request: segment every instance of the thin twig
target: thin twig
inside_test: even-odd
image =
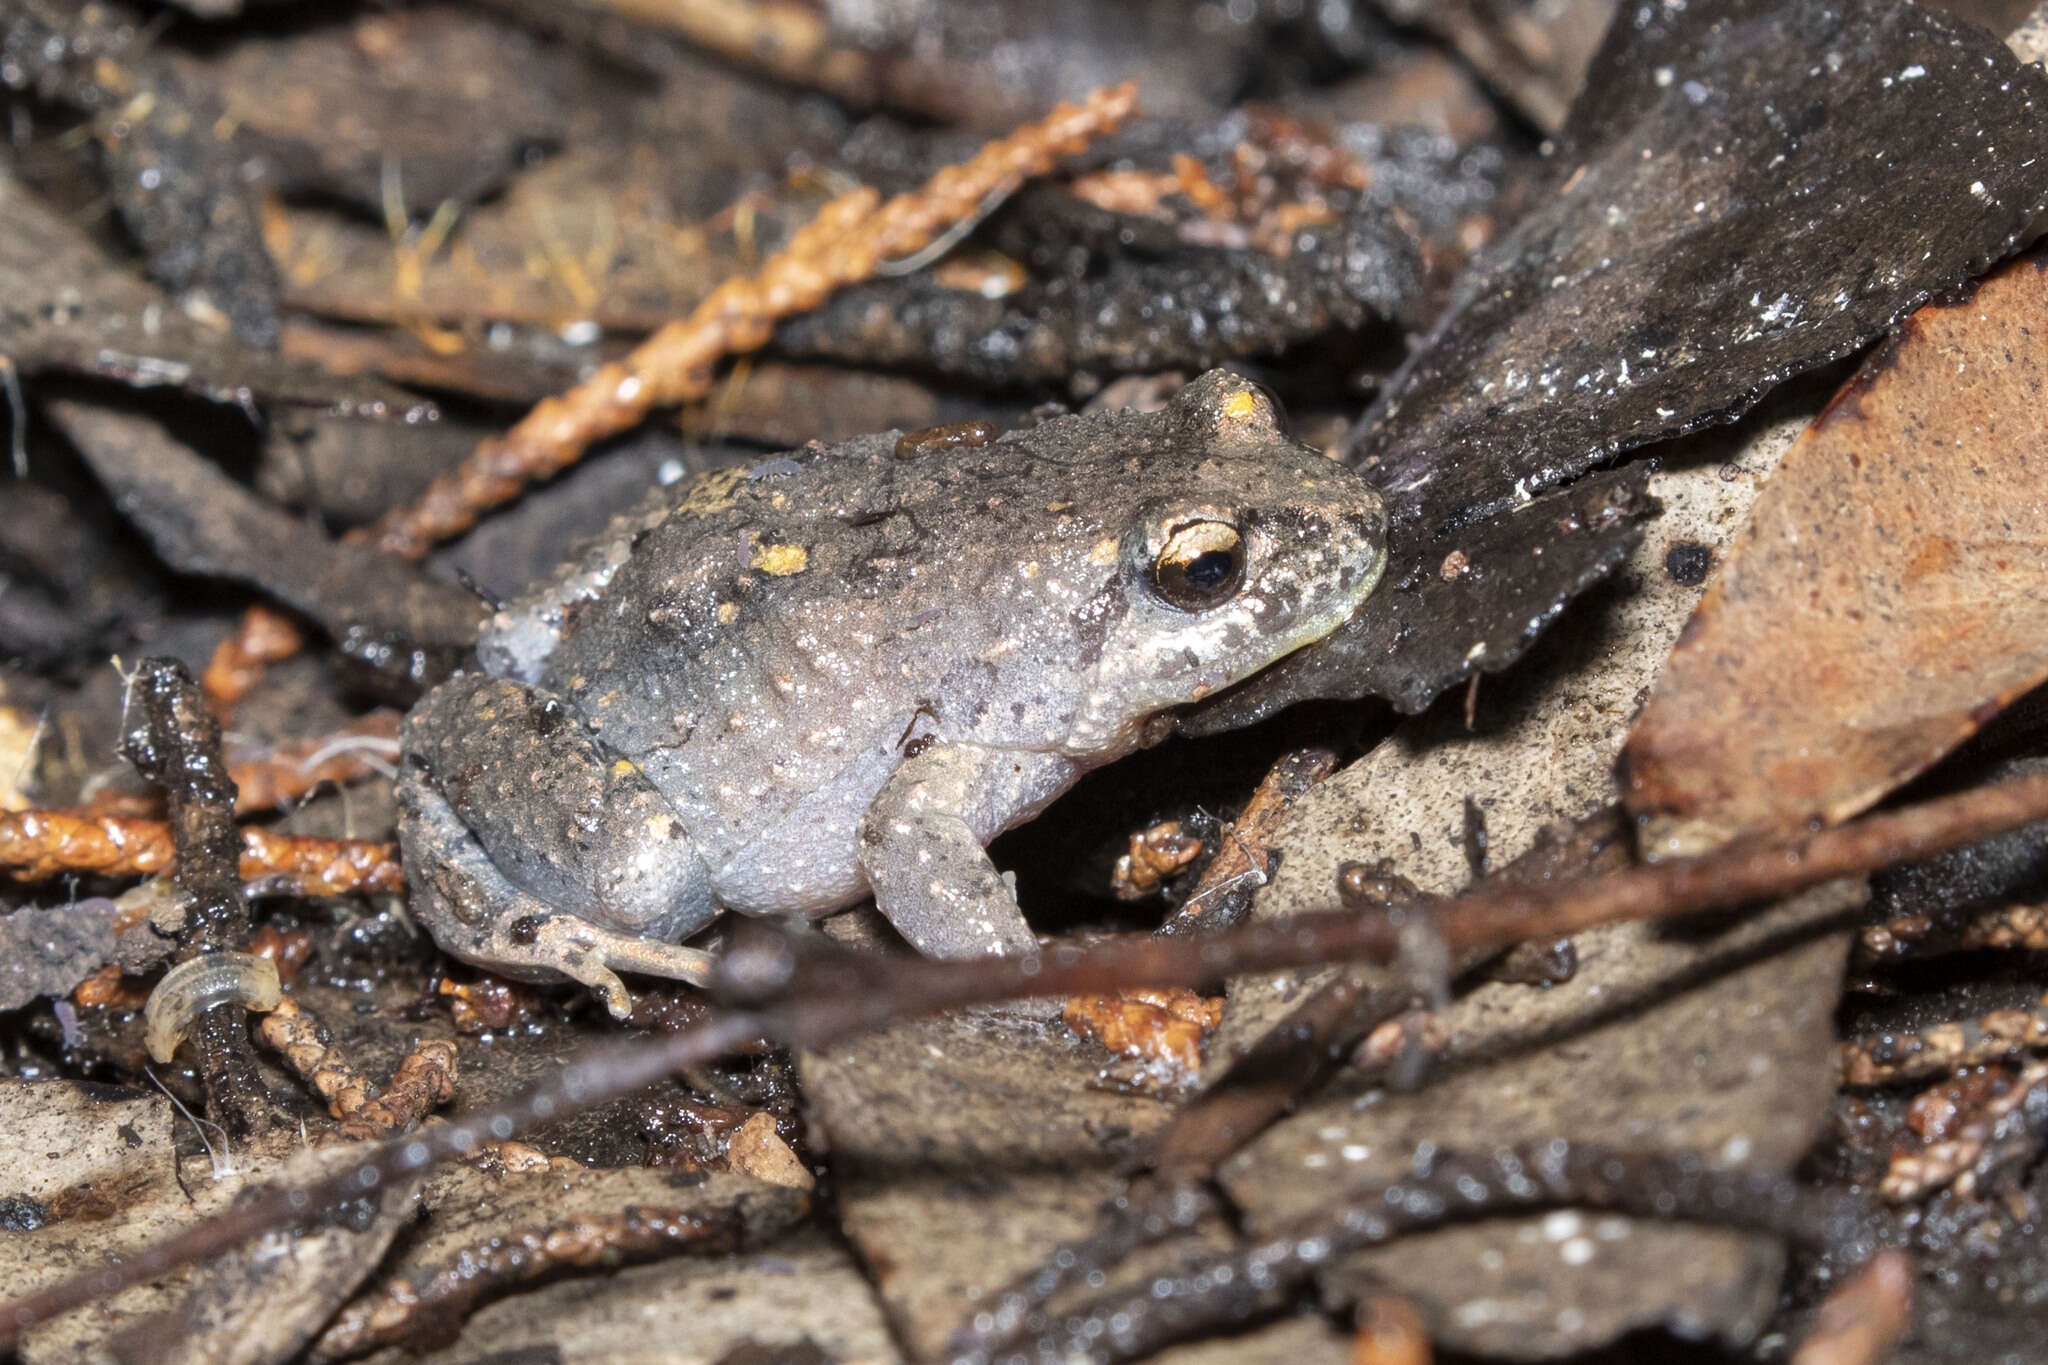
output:
[[[177,858],[174,878],[185,904],[186,922],[177,956],[182,963],[208,953],[242,951],[250,937],[251,923],[239,876],[240,837],[233,822],[236,789],[222,757],[219,722],[182,664],[170,658],[144,659],[130,681],[121,751],[144,777],[164,788]],[[269,1100],[255,1066],[242,1005],[231,1001],[204,1010],[190,1034],[198,1050],[209,1115],[237,1136],[247,1136],[268,1125]]]

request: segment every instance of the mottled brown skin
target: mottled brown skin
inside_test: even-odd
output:
[[[1172,709],[1229,685],[1335,628],[1373,588],[1383,565],[1384,521],[1378,499],[1359,478],[1281,435],[1266,397],[1220,370],[1191,383],[1162,412],[1069,416],[999,438],[901,439],[893,432],[775,458],[696,483],[662,509],[639,514],[543,588],[497,614],[478,646],[483,669],[436,688],[407,719],[401,836],[417,881],[416,911],[448,952],[517,976],[566,975],[604,990],[616,1011],[627,1007],[615,969],[701,979],[704,955],[670,946],[705,926],[719,910],[821,916],[873,893],[881,910],[918,949],[939,956],[1022,951],[1035,941],[982,845],[1038,812],[1082,773],[1162,737]]]

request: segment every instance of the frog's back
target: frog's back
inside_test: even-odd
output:
[[[1040,470],[1007,442],[976,451],[899,456],[894,432],[774,458],[687,490],[683,507],[637,532],[594,594],[561,608],[557,641],[534,680],[570,703],[602,740],[637,762],[672,801],[713,867],[801,807],[823,826],[851,825],[914,740],[930,735],[958,739],[988,732],[972,713],[1003,685],[971,661],[998,649],[1010,628],[1028,615],[1009,591],[1017,552],[1045,521]],[[1008,716],[1002,740],[1028,747],[1058,740],[1051,698]]]

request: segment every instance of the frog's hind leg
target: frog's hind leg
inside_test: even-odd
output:
[[[416,768],[409,768],[399,777],[400,842],[408,873],[411,911],[443,950],[460,959],[518,980],[549,981],[568,978],[599,992],[613,1016],[624,1019],[632,1010],[632,998],[617,973],[622,970],[707,985],[715,960],[709,953],[611,929],[554,906],[507,881],[448,803]]]
[[[400,737],[405,766],[431,786],[504,880],[550,905],[623,933],[679,943],[709,924],[717,913],[708,874],[679,814],[641,768],[594,737],[569,703],[543,689],[480,673],[454,676],[431,691],[409,713]]]

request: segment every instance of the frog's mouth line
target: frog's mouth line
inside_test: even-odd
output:
[[[1373,596],[1385,573],[1390,558],[1383,546],[1374,557],[1370,568],[1360,575],[1356,583],[1325,612],[1315,614],[1286,635],[1284,647],[1258,668],[1233,681],[1232,685],[1254,676],[1295,652],[1328,637],[1343,626]]]
[[[1264,657],[1254,667],[1228,671],[1219,663],[1214,677],[1198,680],[1184,695],[1159,697],[1159,704],[1167,709],[1194,705],[1260,675],[1287,657],[1330,636],[1341,627],[1369,600],[1384,576],[1389,558],[1383,547],[1366,570],[1357,577],[1353,584],[1318,610],[1299,616],[1284,629],[1260,634]]]
[[[1383,578],[1389,562],[1389,555],[1383,545],[1367,570],[1359,576],[1355,584],[1321,611],[1310,614],[1295,623],[1292,628],[1271,638],[1278,647],[1258,666],[1213,685],[1199,685],[1195,695],[1177,704],[1176,709],[1196,705],[1250,681],[1292,655],[1329,637],[1346,624],[1373,595]]]

